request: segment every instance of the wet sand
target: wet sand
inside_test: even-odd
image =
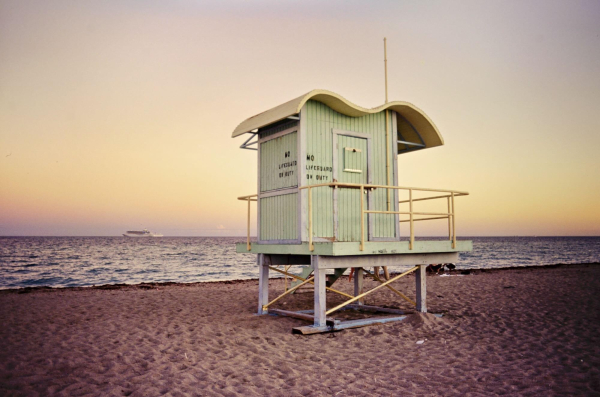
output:
[[[233,282],[0,291],[0,395],[54,395],[149,396],[153,395],[262,396],[482,395],[600,395],[600,265],[595,264],[470,272],[470,275],[446,277],[428,275],[428,311],[445,315],[440,319],[427,315],[414,314],[402,322],[308,336],[291,334],[292,327],[308,324],[299,319],[255,315],[258,284],[256,280]],[[276,307],[295,310],[312,308],[312,290],[306,289],[277,303]],[[385,288],[367,299],[367,304],[410,309],[410,305]],[[415,285],[413,274],[393,284],[414,298]],[[283,280],[271,280],[271,298],[283,290]],[[351,284],[344,278],[334,286],[350,292]],[[343,300],[327,293],[328,308]]]

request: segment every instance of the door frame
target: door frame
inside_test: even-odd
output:
[[[372,184],[372,170],[373,166],[372,161],[372,135],[368,134],[332,128],[332,138],[333,154],[332,158],[333,168],[333,182],[338,182],[338,169],[339,165],[338,158],[338,136],[340,135],[363,139],[367,139],[367,184]],[[336,242],[338,238],[338,227],[339,223],[338,214],[338,189],[334,188],[333,195],[333,222],[334,238]],[[372,220],[370,214],[367,214],[367,240],[371,240]],[[367,191],[366,207],[370,211],[371,195],[371,191]]]

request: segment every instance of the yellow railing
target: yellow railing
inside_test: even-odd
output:
[[[250,195],[238,197],[238,200],[243,200],[247,201],[248,208],[247,215],[247,251],[251,251],[250,235],[250,231],[251,207],[250,206],[252,201],[256,202],[257,201],[256,197],[259,195],[255,194],[254,195]]]
[[[308,189],[308,228],[309,250],[314,252],[313,235],[313,218],[312,189],[323,187],[360,189],[360,203],[361,223],[360,232],[361,236],[360,243],[360,250],[364,251],[365,235],[364,214],[390,214],[409,215],[408,219],[399,220],[400,223],[406,222],[410,222],[410,232],[409,249],[412,250],[414,246],[414,222],[427,220],[448,219],[448,237],[452,244],[452,248],[456,248],[456,228],[455,224],[456,216],[454,202],[455,197],[468,195],[470,193],[459,191],[385,185],[361,184],[333,182],[300,187],[299,190]],[[377,188],[403,190],[408,191],[409,200],[399,201],[399,204],[409,204],[409,211],[388,211],[366,210],[364,203],[364,193],[365,189],[379,189]],[[414,202],[438,199],[445,199],[447,200],[448,212],[417,212],[413,210],[413,206]],[[247,250],[251,251],[250,236],[250,205],[251,201],[256,201],[257,194],[239,197],[238,200],[246,200],[248,203],[248,221]],[[427,192],[444,193],[441,195],[418,198],[413,198],[413,192]],[[425,217],[415,218],[415,216],[427,216]]]
[[[452,242],[452,248],[456,248],[455,218],[454,197],[469,195],[469,193],[460,191],[423,188],[406,187],[386,185],[362,184],[344,183],[334,182],[300,187],[300,189],[308,189],[308,205],[309,247],[310,252],[314,250],[313,237],[312,200],[312,189],[321,187],[348,188],[360,189],[361,234],[360,247],[360,251],[364,250],[365,235],[364,214],[390,214],[409,215],[409,219],[401,220],[399,222],[410,222],[410,234],[409,249],[412,250],[414,246],[414,222],[418,221],[438,219],[448,219],[448,228],[449,238]],[[399,204],[409,203],[409,211],[386,211],[364,210],[364,189],[378,189],[376,188],[403,190],[408,191],[409,200],[399,201]],[[446,198],[448,202],[448,213],[426,212],[417,212],[413,211],[413,203],[417,201],[432,200]],[[444,193],[446,194],[436,196],[413,199],[413,192],[429,192]],[[430,217],[415,219],[414,215]]]

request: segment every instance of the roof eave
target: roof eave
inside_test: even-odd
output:
[[[423,138],[427,148],[444,145],[443,139],[436,126],[426,114],[415,106],[407,102],[396,101],[387,103],[378,107],[371,109],[364,108],[354,104],[337,94],[326,90],[314,90],[305,94],[257,115],[251,117],[240,123],[232,133],[232,137],[236,137],[241,135],[282,120],[288,117],[299,113],[306,102],[311,99],[325,104],[334,110],[342,114],[352,117],[358,117],[370,114],[378,113],[387,109],[396,111],[409,121],[419,132]]]

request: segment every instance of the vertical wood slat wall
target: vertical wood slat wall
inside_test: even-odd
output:
[[[297,143],[297,131],[260,143],[260,193],[276,192],[276,195],[259,198],[260,212],[260,221],[259,240],[266,241],[294,240],[298,239],[298,218],[297,193],[291,193],[284,189],[298,186]],[[293,127],[299,123],[295,122],[286,123],[260,133],[260,137],[264,138]],[[297,162],[294,166],[280,167],[283,163]],[[280,173],[290,172],[294,172],[287,176],[279,177]],[[288,157],[283,154],[289,152]],[[278,189],[282,192],[277,193]]]
[[[297,132],[293,132],[283,136],[261,143],[260,174],[260,193],[285,188],[298,186],[298,169],[297,165],[290,166],[289,163],[297,162]],[[290,175],[281,177],[280,173],[287,173]],[[289,153],[288,157],[284,157],[284,153]],[[282,166],[284,164],[289,166]]]
[[[333,153],[332,128],[368,134],[372,137],[372,158],[370,162],[373,184],[387,185],[385,143],[385,112],[358,117],[351,117],[340,114],[322,103],[310,100],[305,106],[307,125],[307,167],[313,166],[326,167],[338,167],[343,166],[343,157],[338,159],[339,164],[333,164]],[[329,238],[334,236],[333,221],[333,190],[329,188],[318,188],[313,190],[313,211],[314,215],[313,224],[314,236]],[[372,236],[378,238],[395,238],[395,217],[391,215],[372,214],[373,224]],[[307,179],[302,182],[310,185],[329,182],[333,181],[333,171],[312,171],[307,169],[302,171],[308,175],[312,174],[312,179]],[[376,189],[371,195],[371,210],[387,210],[387,195],[385,189]],[[358,202],[347,201],[343,208],[339,208],[338,216],[351,216],[353,210],[345,206],[354,205],[358,208]],[[394,134],[390,133],[390,159],[397,155],[394,140]],[[391,126],[392,117],[390,117],[390,132],[395,131]],[[327,179],[316,179],[317,174]],[[344,169],[338,169],[338,176]],[[394,162],[390,161],[391,168]],[[358,229],[360,224],[356,222]]]
[[[268,197],[260,200],[261,209],[260,214],[260,240],[294,240],[298,238],[297,233],[297,193],[286,194]]]

